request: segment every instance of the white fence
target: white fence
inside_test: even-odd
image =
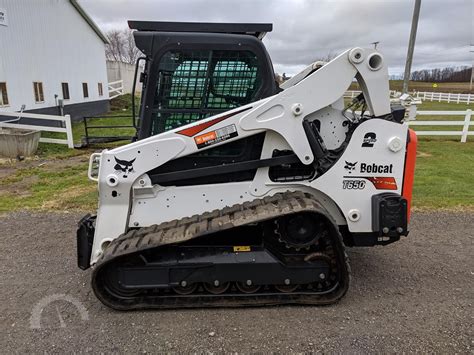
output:
[[[407,124],[411,126],[463,126],[462,131],[416,131],[416,135],[435,136],[461,136],[461,142],[465,144],[468,135],[474,135],[474,131],[469,131],[469,127],[474,124],[474,122],[471,122],[472,112],[473,110],[469,109],[465,111],[417,111],[417,115],[437,116],[465,116],[464,121],[408,121]]]
[[[435,101],[442,102],[440,101],[451,103],[451,102],[456,103],[465,103],[467,104],[474,103],[474,94],[447,93],[435,92],[415,92],[411,95],[424,101]]]
[[[352,99],[361,93],[361,91],[355,90],[349,90],[344,93],[344,98],[350,98]],[[397,92],[398,91],[392,90],[390,90],[390,96],[393,97],[394,97]]]
[[[474,94],[449,93],[433,92],[420,92],[415,91],[409,94],[415,98],[421,99],[423,101],[434,101],[452,103],[465,103],[467,104],[474,103]],[[344,95],[345,98],[353,98],[362,92],[361,91],[353,90],[347,90]],[[390,90],[390,96],[394,97],[397,91],[393,90]]]
[[[413,91],[410,95],[414,97],[423,101],[431,101],[446,102],[450,103],[451,102],[459,104],[467,104],[474,103],[474,94],[455,94],[451,92],[443,92],[421,91]],[[349,90],[344,93],[344,97],[352,99],[361,93],[361,91],[355,90]],[[393,90],[390,90],[390,96],[394,97],[397,91]]]
[[[115,98],[124,94],[124,91],[123,80],[119,80],[112,82],[108,83],[109,98],[111,99]]]
[[[355,97],[356,96],[361,93],[361,91],[349,90],[344,93],[344,98],[351,98],[351,99]]]
[[[66,139],[46,138],[40,138],[40,142],[62,144],[66,144],[70,148],[74,148],[71,118],[69,115],[61,116],[57,116],[40,114],[12,112],[0,112],[0,116],[9,116],[14,118],[4,121],[0,121],[0,127],[22,129],[41,131],[65,133],[67,137]],[[60,121],[64,127],[51,127],[43,125],[27,124],[18,123],[21,118],[29,118],[37,120],[54,121]]]

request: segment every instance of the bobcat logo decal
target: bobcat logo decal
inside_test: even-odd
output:
[[[357,168],[356,167],[357,162],[353,163],[346,161],[345,160],[345,164],[344,168],[350,173]]]
[[[134,172],[133,165],[133,164],[136,159],[136,158],[130,161],[122,160],[118,159],[115,157],[116,164],[114,168],[118,174],[123,174],[122,176],[123,178],[127,178],[129,173],[130,173]]]

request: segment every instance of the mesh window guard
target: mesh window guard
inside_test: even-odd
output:
[[[249,51],[235,51],[227,50],[219,51],[207,50],[205,51],[178,51],[168,52],[160,59],[154,103],[152,121],[152,135],[178,127],[219,113],[252,102],[260,86],[260,77],[258,71],[258,61],[256,55]]]

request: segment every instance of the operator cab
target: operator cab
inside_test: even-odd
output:
[[[136,73],[140,61],[145,60],[145,68],[140,80],[143,86],[139,116],[138,139],[142,139],[194,122],[275,94],[279,92],[270,58],[262,42],[263,36],[272,30],[272,24],[216,23],[158,22],[128,21],[129,27],[135,30],[134,35],[136,46],[146,55],[138,60]]]

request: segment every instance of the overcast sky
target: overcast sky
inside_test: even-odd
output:
[[[326,56],[330,53],[335,54],[353,46],[371,46],[371,42],[380,41],[379,48],[388,61],[391,75],[402,73],[404,68],[413,9],[414,0],[132,0],[78,0],[103,31],[127,26],[126,21],[130,19],[139,20],[173,21],[228,22],[273,22],[273,31],[265,37],[264,42],[275,66],[275,71],[281,73],[294,74],[313,61]],[[474,53],[470,53],[470,44],[474,44],[474,0],[422,0],[421,11],[414,57],[413,69],[471,65],[474,57]]]

